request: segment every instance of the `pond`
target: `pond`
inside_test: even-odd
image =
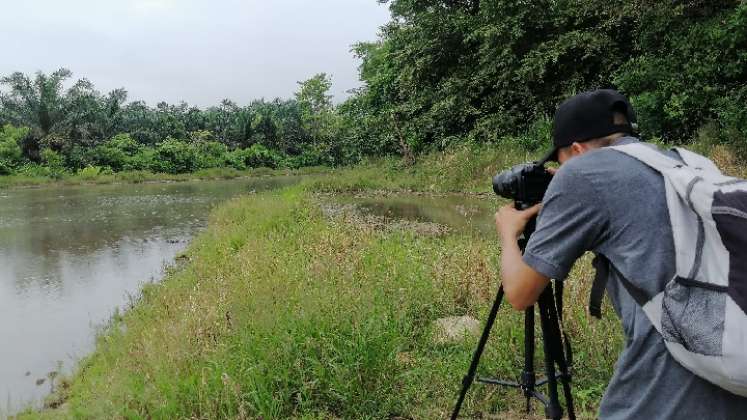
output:
[[[191,237],[206,225],[208,214],[215,205],[237,195],[276,188],[297,182],[292,176],[240,180],[126,185],[60,187],[0,190],[0,365],[0,417],[28,406],[38,406],[54,385],[56,374],[70,372],[76,361],[92,350],[96,331],[118,310],[125,309],[144,283],[159,280],[165,268],[186,245]]]

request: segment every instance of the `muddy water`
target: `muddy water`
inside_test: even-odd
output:
[[[294,178],[268,178],[213,182],[43,188],[0,191],[0,417],[30,405],[37,405],[54,385],[55,372],[67,372],[92,349],[96,330],[118,309],[124,308],[145,282],[159,280],[164,269],[197,231],[205,226],[208,213],[216,204],[239,194],[275,188],[295,182]]]
[[[496,237],[496,232],[494,222],[494,214],[498,204],[494,197],[483,197],[459,195],[437,196],[426,196],[402,194],[375,196],[339,196],[334,198],[336,202],[342,204],[353,204],[362,214],[368,214],[394,220],[403,220],[432,223],[447,226],[453,231],[481,235],[491,238]]]

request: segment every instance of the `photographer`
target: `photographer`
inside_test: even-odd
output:
[[[639,142],[632,135],[633,110],[625,97],[613,90],[597,90],[576,95],[561,104],[555,114],[553,133],[554,150],[544,160],[556,160],[561,164],[548,188],[541,205],[520,212],[508,204],[496,213],[496,226],[501,239],[501,275],[506,298],[515,309],[522,310],[534,304],[551,279],[564,281],[575,261],[588,250],[607,258],[611,269],[606,270],[606,289],[614,308],[622,323],[627,341],[601,403],[599,417],[605,419],[747,419],[747,398],[737,396],[696,376],[676,362],[666,348],[662,338],[628,291],[636,289],[651,295],[661,291],[676,271],[672,229],[669,219],[663,178],[660,174],[634,158],[604,147]],[[528,221],[539,213],[536,227],[523,256],[516,242]]]

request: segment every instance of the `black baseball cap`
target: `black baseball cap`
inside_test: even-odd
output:
[[[569,146],[575,142],[581,142],[604,137],[614,133],[622,132],[628,134],[634,134],[635,114],[627,98],[615,90],[609,89],[599,89],[578,94],[562,102],[555,113],[553,125],[553,139],[554,147],[540,163],[559,160],[557,154],[560,148]],[[614,124],[614,112],[620,112],[627,117],[627,124]]]

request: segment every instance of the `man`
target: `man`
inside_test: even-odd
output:
[[[604,146],[637,142],[631,135],[635,117],[628,100],[614,90],[597,90],[576,95],[560,105],[555,116],[553,134],[554,148],[545,160],[556,160],[561,164],[548,188],[541,205],[522,211],[515,210],[511,204],[496,212],[496,225],[502,242],[501,275],[506,298],[515,309],[522,310],[534,304],[551,279],[564,280],[575,262],[585,251],[592,251],[606,257],[615,270],[610,270],[606,288],[614,309],[621,320],[627,340],[600,406],[599,417],[606,419],[747,419],[747,399],[730,393],[696,376],[677,363],[667,351],[662,338],[622,284],[624,280],[652,296],[662,290],[675,273],[674,243],[667,208],[663,179],[657,172],[633,158]],[[522,257],[516,241],[528,220],[539,213],[538,224]]]

